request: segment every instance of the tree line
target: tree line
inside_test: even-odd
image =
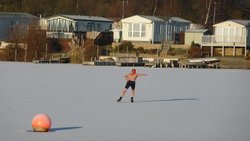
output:
[[[224,21],[230,19],[250,19],[250,0],[38,0],[0,0],[0,11],[5,12],[24,12],[32,14],[36,16],[41,16],[48,17],[52,15],[59,14],[87,15],[94,16],[100,16],[110,18],[121,18],[122,16],[126,17],[138,14],[144,15],[167,16],[177,16],[191,21],[195,23],[200,24],[207,26],[211,26],[215,22],[219,22]]]

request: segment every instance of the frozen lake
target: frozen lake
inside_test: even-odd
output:
[[[149,75],[145,77],[138,77],[136,85],[136,90],[135,103],[129,103],[131,91],[130,88],[120,104],[116,102],[120,95],[122,89],[125,85],[124,75],[130,72],[132,68],[112,67],[95,67],[72,64],[43,64],[21,63],[0,62],[0,141],[42,141],[46,140],[51,141],[167,141],[249,141],[250,137],[250,70],[196,69],[163,69],[137,68],[137,73],[145,73]],[[33,133],[31,126],[32,117],[40,113],[44,113],[49,115],[52,120],[52,127],[49,133]]]

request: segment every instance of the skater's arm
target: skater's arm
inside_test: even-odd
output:
[[[125,75],[125,79],[128,81],[129,76],[127,75]]]
[[[147,74],[137,74],[137,76],[147,76]]]

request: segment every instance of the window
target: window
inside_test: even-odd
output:
[[[133,27],[133,37],[140,37],[140,24],[134,24]]]
[[[62,24],[61,20],[58,19],[58,24],[57,31],[60,32],[62,31]]]
[[[145,24],[141,24],[141,37],[146,37],[146,25]]]
[[[132,24],[129,24],[128,35],[128,37],[132,37]]]
[[[64,33],[65,32],[69,31],[68,30],[67,25],[65,20],[63,28]]]
[[[160,34],[164,33],[164,29],[163,25],[160,25]]]
[[[97,23],[97,29],[95,30],[100,31],[100,23]]]
[[[51,31],[51,24],[52,23],[48,22],[48,31]]]
[[[79,26],[77,21],[75,24],[75,30],[78,31],[79,31]]]
[[[146,37],[146,25],[144,24],[138,24],[134,23],[136,24],[128,24],[129,28],[128,26],[128,37]]]
[[[95,23],[91,23],[91,31],[95,31]]]
[[[109,25],[109,30],[112,30],[112,24]]]
[[[73,32],[74,30],[73,23],[71,22],[69,26],[69,32]]]
[[[92,31],[91,27],[91,23],[88,23],[87,26],[87,31]]]

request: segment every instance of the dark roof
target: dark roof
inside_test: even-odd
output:
[[[39,18],[35,16],[27,13],[22,13],[8,12],[0,12],[0,18],[6,17],[9,18],[15,18],[13,17],[22,18]]]
[[[32,15],[27,13],[23,13],[5,12],[0,12],[0,40],[2,40],[4,41],[9,39],[11,33],[9,32],[11,28],[19,24],[21,24],[25,26],[27,26],[31,23],[33,22],[37,22],[38,21],[38,17]],[[23,29],[19,36],[22,36],[26,34],[27,33],[26,29],[28,29],[27,28]]]
[[[190,23],[191,23],[191,22],[185,19],[178,17],[173,17],[163,16],[159,16],[159,18],[164,20],[165,21],[171,20],[179,22]]]
[[[106,18],[95,16],[90,16],[76,15],[70,15],[64,14],[60,14],[58,15],[53,16],[51,17],[55,17],[59,16],[74,20],[81,20],[96,21],[110,22],[114,22],[111,20]],[[49,18],[51,18],[50,16]]]
[[[230,20],[228,21],[232,21],[245,26],[250,26],[250,20]]]
[[[163,19],[159,18],[160,17],[152,16],[142,15],[138,15],[138,16],[148,19],[152,21],[163,21]]]

